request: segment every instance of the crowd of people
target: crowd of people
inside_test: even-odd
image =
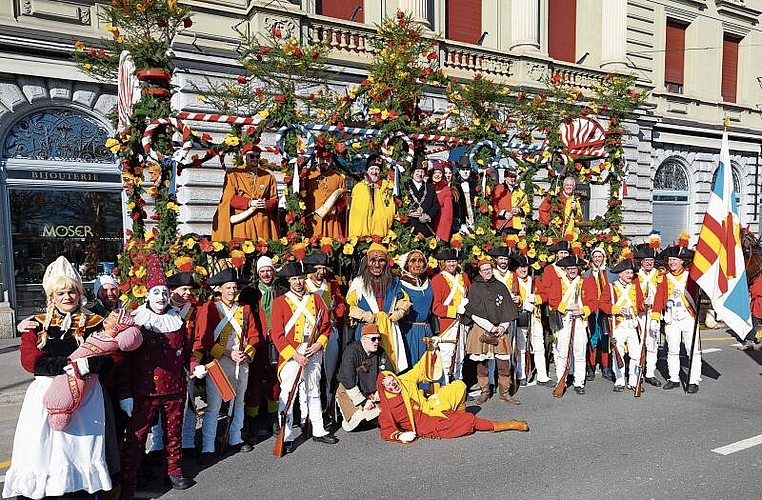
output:
[[[552,246],[553,260],[537,275],[528,256],[498,246],[472,266],[457,248],[440,249],[434,256],[415,249],[392,261],[388,248],[378,242],[369,246],[347,288],[339,286],[330,257],[320,251],[277,268],[269,256],[259,256],[251,280],[232,267],[219,268],[205,283],[215,291],[210,301],[199,303],[193,293],[199,286],[190,272],[168,275],[155,253],[150,256],[145,280],[146,302],[128,314],[122,308],[113,276],[100,276],[95,284],[96,303],[89,308],[80,276],[62,256],[48,267],[43,285],[47,298],[46,312],[20,322],[22,366],[36,377],[24,399],[3,497],[38,498],[101,493],[106,497],[131,499],[136,490],[149,432],[153,443],[148,455],[162,454],[171,487],[184,490],[193,484],[183,473],[183,461],[191,457],[204,467],[230,452],[247,453],[272,434],[282,440],[282,453],[295,453],[295,425],[316,443],[336,445],[339,425],[346,432],[377,426],[383,440],[408,443],[420,438],[450,438],[481,431],[529,430],[526,421],[515,420],[488,421],[465,411],[469,385],[474,381],[473,403],[481,406],[497,394],[498,402],[519,406],[518,389],[531,384],[554,389],[553,396],[562,397],[567,378],[580,396],[600,372],[615,392],[640,391],[644,383],[668,390],[680,387],[680,344],[691,355],[686,393],[699,392],[701,352],[696,333],[696,290],[687,270],[693,255],[685,246],[638,245],[634,256],[609,265],[605,248],[595,248],[585,257],[563,239]],[[348,189],[331,167],[331,156],[321,152],[309,180],[313,231],[342,231],[336,214],[347,206],[349,233],[382,235],[388,232],[395,209],[388,180],[380,178],[381,157],[369,157],[366,177],[352,189],[352,204],[342,201]],[[473,220],[475,186],[466,167],[457,181],[437,163],[426,181],[424,163],[417,163],[411,174],[409,215],[418,230],[447,240],[451,231],[468,231]],[[268,215],[277,207],[269,173],[258,171],[258,150],[245,151],[248,168],[229,173],[214,228],[232,237],[275,237],[277,229]],[[529,205],[516,184],[515,172],[509,172],[493,192],[495,231],[522,233]],[[581,214],[572,177],[564,180],[561,201],[571,231]],[[657,349],[666,344],[668,376],[663,385],[656,375]],[[204,411],[196,405],[203,386]],[[40,446],[27,446],[31,438],[39,438]],[[545,218],[548,206],[540,205],[540,216]]]

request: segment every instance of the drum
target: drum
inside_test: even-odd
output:
[[[231,400],[236,396],[236,392],[229,379],[220,365],[218,360],[213,360],[212,362],[205,365],[208,374],[221,396],[223,401],[227,402]]]

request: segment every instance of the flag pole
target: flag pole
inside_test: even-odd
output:
[[[686,381],[683,386],[684,392],[687,392],[688,385],[690,384],[690,379],[692,370],[696,344],[700,342],[700,330],[698,329],[701,308],[701,304],[703,292],[701,288],[697,286],[698,290],[698,296],[696,302],[696,314],[694,322],[692,337],[692,341],[689,356],[689,362]],[[699,338],[696,338],[697,334]]]

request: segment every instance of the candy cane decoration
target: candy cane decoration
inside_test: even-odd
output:
[[[178,118],[161,118],[151,122],[146,128],[141,140],[141,144],[144,152],[148,157],[160,163],[163,162],[166,156],[152,148],[152,136],[159,127],[170,126],[181,132],[182,146],[171,156],[177,161],[182,163],[193,145],[193,133],[190,127],[186,125]]]
[[[265,119],[258,115],[251,117],[245,117],[230,115],[225,115],[201,113],[181,112],[177,114],[177,119],[184,120],[200,121],[218,123],[225,123],[233,125],[257,125]]]
[[[130,126],[130,116],[132,113],[133,104],[141,98],[140,82],[134,72],[135,68],[131,57],[129,51],[124,50],[120,55],[118,78],[118,96],[117,109],[118,123],[117,132],[121,133]]]

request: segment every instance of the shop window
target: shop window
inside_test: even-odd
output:
[[[686,166],[681,158],[673,157],[664,161],[658,168],[653,181],[653,206],[652,210],[654,230],[661,232],[663,243],[667,245],[676,240],[681,232],[689,230],[690,219],[689,206],[690,187]]]
[[[3,157],[58,161],[93,162],[114,163],[114,156],[105,146],[106,140],[111,134],[95,119],[73,110],[65,109],[47,109],[29,114],[15,124],[4,140]]]
[[[548,0],[548,53],[551,58],[561,61],[572,62],[576,62],[576,0]]]
[[[686,25],[669,19],[666,26],[665,55],[665,87],[668,92],[682,94],[684,83],[684,60]]]

